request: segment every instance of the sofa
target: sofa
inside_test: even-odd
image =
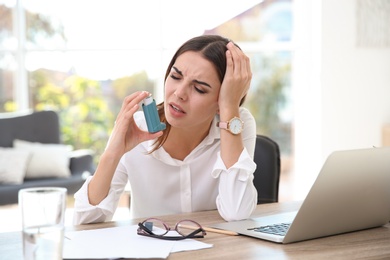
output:
[[[93,162],[93,152],[87,149],[81,150],[73,150],[71,146],[62,144],[61,141],[59,117],[57,113],[53,111],[33,111],[22,114],[0,114],[0,205],[14,204],[18,202],[18,193],[20,189],[34,187],[62,187],[67,188],[68,195],[74,194],[82,185],[87,177],[94,173],[95,168]]]

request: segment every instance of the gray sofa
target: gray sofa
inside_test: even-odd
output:
[[[0,147],[12,147],[14,139],[17,139],[45,144],[60,144],[61,140],[60,135],[60,128],[59,119],[57,113],[53,111],[40,111],[38,112],[33,112],[22,115],[9,116],[0,118]],[[68,195],[74,194],[81,186],[84,182],[87,176],[93,174],[94,170],[92,151],[88,150],[78,150],[72,151],[69,166],[71,174],[70,177],[49,177],[29,179],[25,178],[22,184],[8,184],[0,183],[0,205],[13,204],[18,203],[18,191],[23,188],[49,186],[65,187],[68,191]]]

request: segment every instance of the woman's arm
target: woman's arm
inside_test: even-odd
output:
[[[217,161],[216,168],[213,173],[219,176],[219,192],[216,203],[221,216],[228,221],[248,218],[255,208],[257,200],[257,192],[253,182],[253,173],[256,167],[253,158],[256,134],[256,127],[255,122],[251,114],[247,110],[246,117],[240,114],[240,103],[247,93],[251,82],[252,75],[249,58],[236,46],[230,41],[227,46],[228,49],[226,53],[227,64],[225,76],[221,86],[219,98],[219,109],[221,122],[227,122],[234,117],[239,117],[244,121],[243,132],[235,134],[223,129],[220,130],[221,144],[220,159],[224,165],[219,166]]]
[[[226,57],[227,61],[226,72],[221,86],[218,103],[219,103],[220,122],[227,122],[234,117],[240,117],[239,112],[240,103],[248,91],[252,76],[249,58],[236,46],[231,41],[227,45]],[[244,146],[242,136],[242,134],[233,134],[229,131],[221,129],[221,156],[227,168],[228,168],[235,164],[243,150]]]
[[[221,156],[219,156],[213,170],[212,176],[215,178],[219,178],[219,185],[218,196],[216,202],[218,210],[221,216],[227,221],[239,220],[248,218],[253,211],[257,203],[257,191],[253,183],[253,174],[256,168],[256,165],[253,160],[256,138],[256,124],[254,118],[246,108],[240,108],[240,116],[246,124],[244,130],[241,134],[244,146],[243,150],[235,164],[228,168],[226,166]]]
[[[88,186],[88,196],[90,204],[95,205],[99,204],[107,195],[110,189],[112,179],[120,159],[128,151],[134,148],[135,146],[144,141],[156,138],[162,134],[161,131],[157,133],[153,134],[143,131],[141,131],[135,123],[133,116],[135,112],[139,109],[139,103],[149,95],[149,93],[144,91],[134,93],[126,97],[123,102],[121,110],[116,119],[114,128],[109,141],[105,150],[101,157],[95,173]]]

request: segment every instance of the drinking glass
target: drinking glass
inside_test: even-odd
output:
[[[62,259],[64,232],[64,217],[65,215],[67,188],[51,187],[40,187],[38,188],[31,188],[21,189],[19,192],[19,206],[21,210],[22,218],[23,244],[23,251],[24,259],[27,260],[54,259],[52,260]]]

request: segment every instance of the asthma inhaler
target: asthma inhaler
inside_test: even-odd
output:
[[[156,103],[152,96],[150,94],[150,96],[144,99],[143,102],[142,107],[145,115],[148,131],[151,133],[155,133],[163,130],[166,128],[166,124],[161,122],[158,113]]]

